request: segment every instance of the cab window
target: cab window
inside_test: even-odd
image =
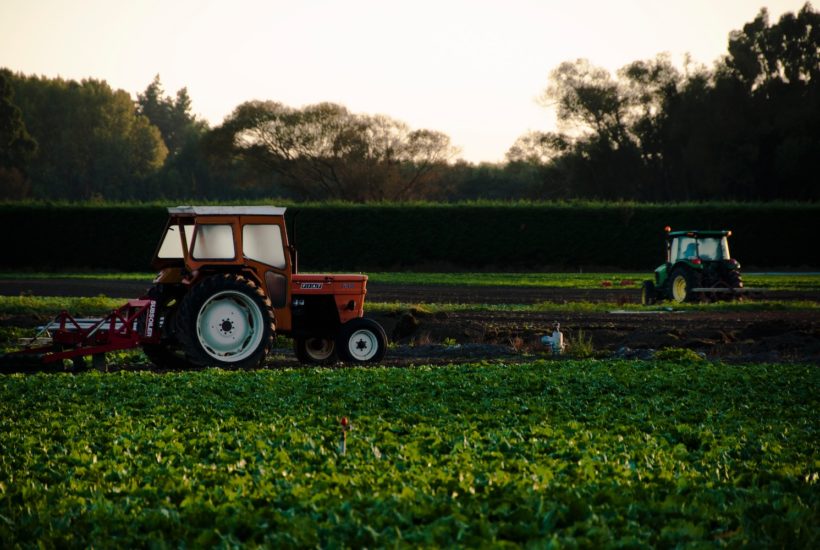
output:
[[[164,237],[158,253],[158,258],[163,259],[179,259],[183,258],[183,248],[180,231],[180,226],[177,225],[169,227]],[[193,232],[193,225],[185,225],[183,227],[185,232],[186,242],[190,245]]]
[[[212,224],[205,225],[198,225],[196,231],[196,237],[193,250],[193,257],[198,260],[229,260],[235,258],[235,252],[232,225]]]
[[[243,253],[245,257],[279,269],[285,268],[285,256],[281,229],[278,225],[272,224],[248,224],[243,227]]]
[[[671,252],[671,262],[674,263],[680,260],[689,259],[693,259],[697,257],[697,246],[696,239],[686,236],[676,238],[673,244]]]

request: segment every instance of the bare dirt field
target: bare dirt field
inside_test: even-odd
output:
[[[518,359],[547,353],[539,338],[551,332],[552,322],[559,321],[570,345],[585,339],[596,356],[649,357],[652,350],[675,347],[691,349],[708,357],[731,361],[820,361],[820,315],[811,310],[757,311],[701,311],[627,312],[614,305],[610,312],[584,312],[550,313],[499,311],[444,312],[428,313],[422,308],[399,309],[370,315],[381,322],[394,345],[388,353],[387,364],[433,363],[489,359]],[[560,303],[577,301],[608,302],[615,304],[637,303],[640,293],[634,289],[580,289],[370,284],[368,298],[372,302],[435,303],[527,304],[549,301]],[[58,279],[24,281],[0,280],[0,295],[94,296],[99,295],[133,297],[141,295],[147,284],[137,281]],[[769,293],[766,298],[774,300],[820,300],[820,291],[782,291]],[[0,324],[22,326],[37,323],[37,319],[0,319]],[[280,350],[280,356],[285,363],[293,362],[286,351]]]
[[[422,350],[413,351],[412,346],[445,342],[461,344],[461,353],[471,356],[530,353],[545,353],[539,337],[550,333],[553,321],[559,321],[569,344],[588,339],[595,353],[607,356],[650,358],[652,350],[672,347],[685,348],[703,353],[706,357],[734,361],[820,361],[820,325],[817,314],[809,311],[753,312],[581,313],[548,314],[544,313],[488,312],[440,313],[433,315],[411,311],[377,316],[395,343],[408,345],[412,349],[394,355],[411,359]],[[456,347],[444,353],[444,360],[460,353]]]
[[[581,339],[589,340],[593,351],[626,357],[648,357],[652,350],[675,347],[691,349],[712,358],[741,361],[780,361],[785,360],[820,361],[820,315],[812,311],[655,311],[635,312],[614,308],[609,312],[547,313],[500,311],[427,314],[416,309],[378,317],[395,343],[437,343],[448,341],[467,344],[465,351],[472,353],[471,346],[479,343],[507,349],[511,352],[543,352],[539,337],[551,332],[553,323],[558,320],[570,344]],[[409,286],[391,286],[372,288],[369,298],[378,301],[499,304],[552,302],[565,303],[578,301],[634,304],[640,301],[639,291],[634,289],[597,289],[591,290],[548,288]],[[758,299],[820,301],[820,291],[779,291],[770,292]],[[473,351],[481,354],[480,346]]]

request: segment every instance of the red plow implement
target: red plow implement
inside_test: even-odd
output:
[[[60,312],[51,322],[39,328],[38,333],[32,338],[23,340],[23,349],[6,354],[1,358],[3,366],[46,365],[72,359],[77,366],[85,356],[91,356],[96,367],[100,368],[104,366],[104,355],[108,352],[131,349],[146,343],[159,343],[159,329],[156,325],[156,301],[147,299],[135,299],[128,302],[100,319],[77,319],[65,311]]]

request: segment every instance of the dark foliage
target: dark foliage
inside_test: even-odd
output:
[[[29,191],[29,184],[27,174],[27,167],[37,150],[37,143],[29,134],[22,117],[22,112],[14,102],[14,96],[11,84],[11,74],[7,71],[0,70],[0,198],[13,199],[25,198]]]
[[[820,233],[820,206],[787,204],[675,204],[667,206],[626,204],[518,204],[491,203],[475,205],[322,205],[294,206],[287,211],[291,223],[297,211],[297,243],[301,268],[308,271],[333,270],[475,269],[516,270],[599,268],[652,269],[663,260],[663,228],[733,229],[732,252],[744,265],[764,268],[820,266],[820,249],[805,246],[806,235]],[[48,270],[87,269],[146,271],[167,217],[161,206],[73,206],[10,204],[0,207],[0,233],[17,234],[26,227],[23,237],[9,241],[0,262],[0,270]]]
[[[520,138],[507,154],[510,161],[524,161],[541,166],[544,188],[560,190],[561,198],[625,198],[641,200],[770,200],[774,199],[813,200],[820,198],[817,176],[820,153],[820,15],[807,3],[797,14],[787,13],[772,25],[764,8],[753,22],[730,34],[727,54],[713,71],[690,66],[682,73],[665,57],[631,63],[619,71],[617,78],[583,60],[562,63],[553,73],[543,100],[556,107],[565,134],[529,134]]]

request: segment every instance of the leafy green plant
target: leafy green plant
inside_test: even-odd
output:
[[[17,343],[19,339],[32,336],[28,330],[18,327],[0,326],[0,352],[9,351],[18,347]]]
[[[583,329],[578,329],[573,338],[568,338],[567,347],[568,354],[574,357],[583,359],[592,357],[595,353],[595,351],[591,335],[586,334]]]
[[[685,348],[671,347],[673,348],[665,348],[656,352],[654,358],[661,361],[694,362],[705,361],[703,357],[693,350]]]

